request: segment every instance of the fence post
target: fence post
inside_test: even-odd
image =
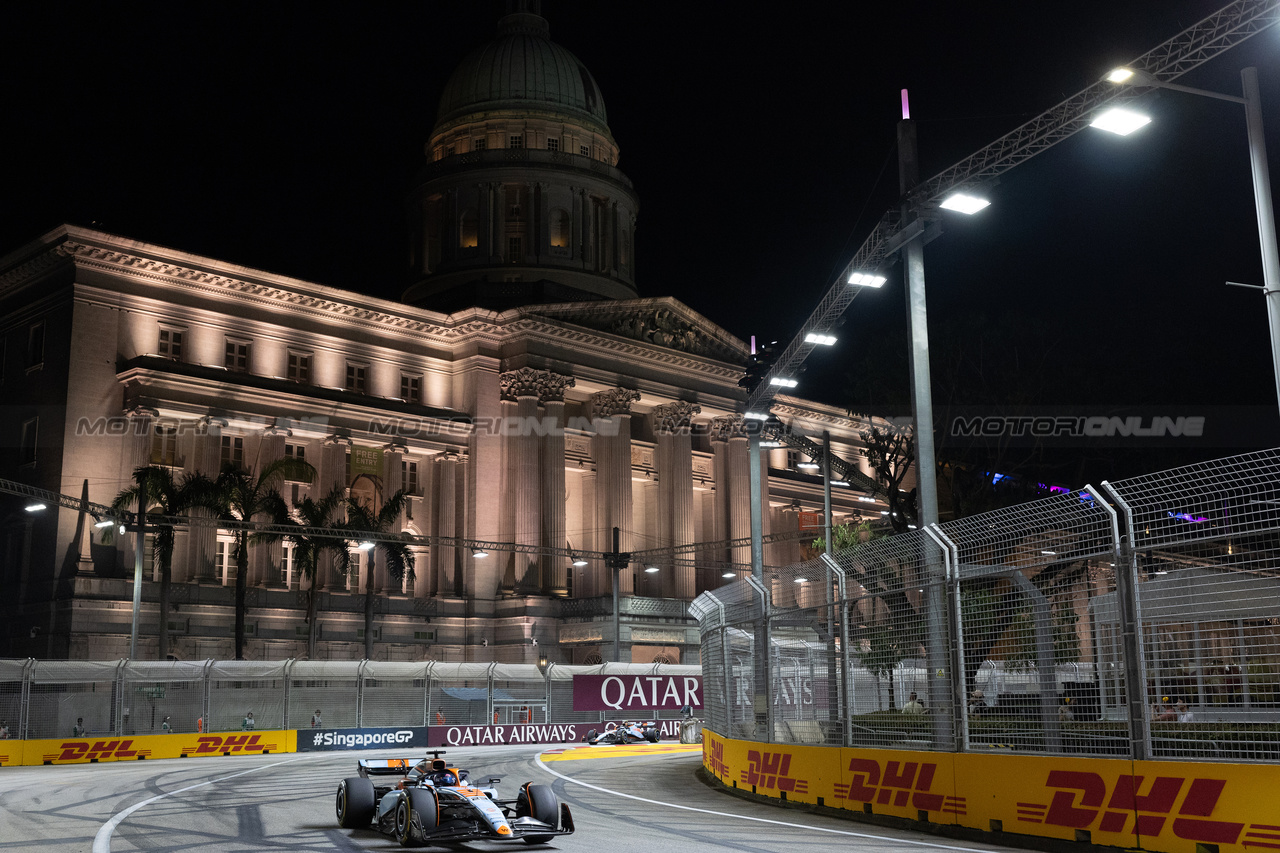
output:
[[[285,661],[284,670],[283,697],[283,724],[282,728],[287,729],[291,728],[290,723],[291,670],[297,659],[291,658]]]
[[[424,672],[424,714],[423,718],[427,726],[432,725],[431,708],[431,691],[430,686],[432,678],[435,661],[426,661]]]
[[[491,722],[496,723],[494,719],[495,714],[494,699],[494,671],[498,663],[492,662],[489,666],[486,673],[487,701],[487,708],[485,721],[485,725],[489,725]]]
[[[367,659],[362,659],[357,668],[356,699],[356,727],[363,727],[363,701],[364,679],[364,672],[369,660]]]
[[[1098,500],[1111,514],[1116,545],[1115,572],[1117,591],[1117,610],[1122,640],[1127,708],[1131,746],[1131,757],[1135,760],[1148,760],[1151,756],[1151,741],[1150,720],[1147,711],[1145,677],[1146,670],[1141,632],[1141,614],[1137,591],[1136,558],[1132,509],[1107,481],[1102,481],[1102,486],[1125,514],[1127,536],[1120,536],[1116,512],[1102,500]],[[1097,497],[1099,493],[1090,486],[1084,489]]]
[[[839,718],[842,722],[842,746],[852,746],[852,732],[853,698],[850,662],[848,606],[845,573],[836,560],[825,552],[819,557],[836,576],[838,588],[838,600],[837,605],[840,609],[840,645],[841,649],[839,663],[840,670],[839,683]]]
[[[203,731],[207,733],[212,730],[211,705],[211,670],[215,662],[213,659],[206,659],[201,678],[202,686],[201,695],[201,711],[200,718],[203,722]]]
[[[755,728],[758,737],[762,721],[766,729],[765,742],[773,742],[775,737],[772,699],[769,597],[767,589],[753,576],[748,576],[744,579],[759,594],[761,601],[761,616],[754,644],[755,650],[753,665],[753,708]],[[759,706],[764,703],[763,712]]]
[[[953,704],[951,717],[953,722],[952,747],[955,751],[966,751],[969,747],[968,710],[968,697],[965,664],[958,547],[942,530],[936,523],[922,529],[937,544],[943,555],[944,567],[945,597],[949,604],[947,621],[951,637],[951,671],[950,686]]]
[[[18,738],[27,739],[30,714],[29,708],[31,693],[31,681],[36,660],[35,658],[28,658],[23,667],[22,676],[19,713]]]
[[[1040,717],[1045,739],[1045,750],[1059,754],[1062,750],[1060,722],[1057,713],[1057,690],[1056,667],[1053,643],[1053,629],[1050,605],[1044,594],[1019,571],[1012,571],[1008,576],[1031,604],[1033,617],[1036,663],[1039,686],[1039,703]]]
[[[124,720],[123,718],[127,709],[125,705],[126,698],[124,694],[124,670],[127,660],[123,659],[118,662],[115,673],[114,682],[116,698],[115,705],[115,721],[113,734],[119,736],[125,734]]]

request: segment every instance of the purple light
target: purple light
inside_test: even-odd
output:
[[[1167,512],[1168,516],[1175,519],[1186,521],[1192,523],[1199,523],[1206,522],[1210,520],[1206,517],[1194,516],[1187,513],[1181,513]]]
[[[909,120],[910,118],[908,98],[908,90],[904,88],[901,91],[901,96],[902,116],[903,120]]]

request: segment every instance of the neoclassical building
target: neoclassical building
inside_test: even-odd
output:
[[[415,574],[396,583],[375,551],[353,551],[353,569],[344,576],[330,560],[321,566],[318,657],[345,659],[363,656],[363,596],[376,595],[375,648],[380,659],[595,662],[613,653],[612,570],[603,559],[617,528],[624,553],[696,544],[678,557],[658,554],[618,571],[622,660],[697,662],[699,636],[687,603],[749,564],[748,548],[718,544],[750,533],[749,459],[740,380],[750,352],[743,342],[673,298],[638,296],[634,237],[639,209],[593,77],[570,52],[552,42],[534,4],[516,4],[493,40],[466,58],[445,87],[424,167],[409,194],[411,280],[402,302],[386,301],[93,230],[65,225],[0,258],[0,309],[6,410],[0,478],[108,505],[142,464],[215,474],[227,462],[253,470],[283,456],[305,459],[319,472],[313,483],[286,483],[283,495],[293,502],[340,487],[371,503],[403,488],[412,496],[398,526],[414,538]],[[103,544],[90,516],[67,506],[27,514],[20,496],[0,495],[0,570],[6,583],[3,657],[125,657],[129,646],[133,543],[129,534]],[[232,657],[232,533],[200,522],[178,532],[169,623],[172,655],[183,659]],[[306,656],[305,592],[286,544],[251,546],[247,657],[273,659]],[[818,533],[799,530],[822,506],[822,483],[795,451],[779,446],[762,459],[764,532],[798,534],[766,546],[765,563],[791,563]],[[799,398],[779,397],[773,412],[796,431],[831,435],[835,452],[867,469],[858,435],[866,422]],[[141,655],[156,655],[158,574],[150,567],[142,594]],[[877,516],[885,506],[858,489],[836,489],[834,517]],[[461,541],[510,545],[479,556]],[[366,589],[364,560],[375,559],[372,589]]]

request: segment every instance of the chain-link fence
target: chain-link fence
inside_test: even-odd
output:
[[[352,661],[197,661],[189,662],[0,660],[0,723],[8,727],[11,737],[36,739],[72,736],[79,728],[87,735],[160,734],[167,721],[172,732],[241,730],[251,712],[255,730],[307,728],[317,712],[326,728],[543,723],[602,723],[611,718],[599,711],[573,711],[573,675],[701,675],[700,666],[613,663],[593,666],[548,665],[545,673],[533,664]],[[677,718],[677,712],[652,712],[652,718]]]
[[[953,751],[1007,750],[1094,756],[1280,761],[1280,456],[1277,449],[1051,495],[1045,499],[879,539],[701,594],[690,608],[701,626],[706,726],[727,736],[764,741]]]

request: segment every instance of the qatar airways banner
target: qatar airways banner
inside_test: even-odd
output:
[[[678,710],[687,705],[694,709],[702,708],[702,677],[691,675],[573,675],[573,711],[627,711]]]
[[[591,727],[583,724],[509,724],[505,725],[478,725],[432,726],[428,728],[428,746],[433,747],[449,746],[574,743],[583,740]]]

